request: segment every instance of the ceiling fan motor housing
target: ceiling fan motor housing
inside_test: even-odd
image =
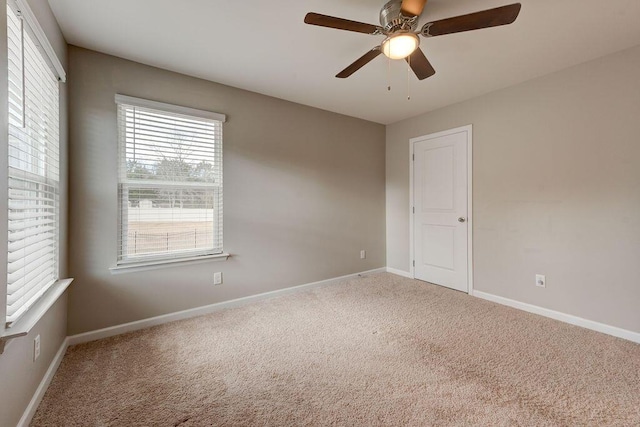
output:
[[[382,8],[380,12],[380,23],[386,32],[394,32],[401,29],[404,30],[413,31],[417,25],[417,17],[409,18],[402,16],[401,11],[402,0],[389,0]]]

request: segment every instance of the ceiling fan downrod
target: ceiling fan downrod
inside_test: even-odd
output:
[[[409,17],[402,15],[402,0],[390,0],[381,9],[379,16],[381,26],[387,34],[401,30],[413,32],[416,28],[418,20],[418,16]]]

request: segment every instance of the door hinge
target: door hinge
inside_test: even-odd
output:
[[[415,154],[412,154],[412,160],[415,161]]]
[[[415,260],[413,260],[413,267],[415,267]]]
[[[413,214],[415,214],[415,207],[412,208]]]

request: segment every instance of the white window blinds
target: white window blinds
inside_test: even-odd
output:
[[[118,107],[119,145],[119,170],[120,244],[118,256],[118,264],[134,263],[218,254],[223,252],[223,199],[222,124],[225,119],[224,115],[198,110],[118,95],[116,99]]]
[[[8,67],[8,247],[7,302],[6,320],[8,327],[25,312],[58,278],[59,182],[59,96],[58,77],[50,67],[51,61],[41,49],[44,44],[35,34],[14,2],[8,1],[7,6]]]

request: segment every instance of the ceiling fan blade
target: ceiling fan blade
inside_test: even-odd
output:
[[[468,31],[510,24],[514,22],[518,16],[521,9],[521,3],[514,4],[460,16],[445,19],[428,23],[424,25],[421,32],[423,36],[428,37]]]
[[[335,76],[338,78],[346,78],[350,76],[379,55],[381,54],[380,46],[376,46],[354,62],[342,71]]]
[[[410,56],[406,58],[406,62],[407,61],[419,80],[423,80],[434,75],[436,72],[420,48],[417,48]]]
[[[401,6],[401,10],[402,14],[406,17],[412,17],[421,15],[422,12],[428,0],[403,0]]]
[[[377,34],[381,28],[375,25],[329,16],[315,13],[308,13],[305,17],[304,22],[308,24],[331,28],[368,34]]]

